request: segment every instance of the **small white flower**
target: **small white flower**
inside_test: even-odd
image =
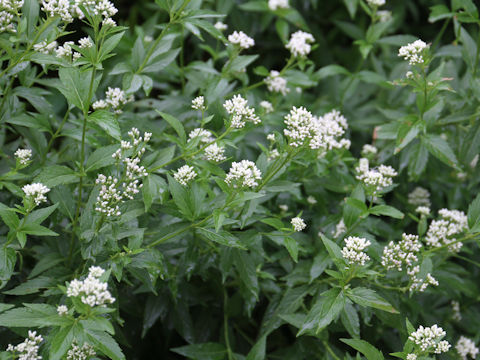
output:
[[[418,261],[417,255],[422,247],[418,235],[415,235],[403,233],[401,242],[395,243],[392,240],[384,249],[381,263],[387,270],[395,267],[398,271],[402,271],[403,266],[406,265],[408,271],[415,266]]]
[[[48,15],[46,16],[52,17],[59,16],[63,21],[68,23],[73,21],[73,18],[70,12],[70,0],[42,0],[42,10]]]
[[[247,121],[252,123],[256,125],[261,122],[260,118],[255,114],[255,110],[248,106],[248,101],[240,95],[235,95],[232,99],[225,101],[224,105],[223,105],[228,114],[232,115],[231,122],[231,126],[235,128],[243,128]]]
[[[68,41],[63,44],[63,46],[60,46],[55,50],[57,59],[58,58],[64,58],[70,60],[72,56],[73,52],[73,50],[71,46],[71,45],[75,44],[71,41]]]
[[[359,162],[359,166],[355,168],[357,173],[356,178],[364,183],[367,188],[375,194],[383,190],[388,187],[394,184],[392,178],[396,176],[397,172],[390,166],[381,165],[375,169],[370,169],[368,159],[362,158]]]
[[[402,57],[406,60],[408,60],[410,65],[415,65],[424,63],[425,59],[424,58],[424,51],[429,47],[426,43],[421,40],[416,40],[416,41],[407,45],[401,47],[399,50],[398,56]]]
[[[63,316],[67,314],[68,312],[68,307],[64,305],[60,305],[57,307],[57,311],[58,315]]]
[[[267,135],[267,140],[268,140],[272,142],[276,141],[275,140],[275,135],[272,133],[271,133]]]
[[[412,353],[411,353],[407,355],[406,360],[415,360],[417,359],[417,355],[416,355]]]
[[[274,11],[278,9],[287,9],[291,6],[289,6],[289,1],[287,0],[269,0],[268,2],[268,6],[270,10]]]
[[[45,54],[51,54],[56,49],[57,45],[58,45],[56,41],[54,41],[49,43],[48,44],[46,40],[44,40],[34,45],[34,50],[40,53]]]
[[[466,360],[469,355],[472,359],[475,359],[478,353],[479,353],[479,349],[476,347],[475,342],[468,338],[464,336],[461,336],[457,343],[455,347],[458,353],[462,358],[464,360]]]
[[[374,146],[369,144],[365,144],[362,149],[362,155],[365,156],[374,155],[378,153],[378,149]]]
[[[274,92],[281,93],[284,97],[290,90],[287,86],[287,81],[285,78],[281,77],[279,72],[274,70],[272,70],[267,78],[265,78],[264,82],[266,83],[267,87],[270,92]]]
[[[430,207],[431,205],[430,199],[430,195],[429,191],[421,187],[416,187],[408,196],[408,203],[415,206],[425,206]]]
[[[431,211],[429,207],[425,206],[418,206],[415,211],[421,215],[428,216],[429,216]]]
[[[24,192],[27,198],[29,198],[33,200],[37,206],[41,204],[42,202],[46,202],[47,200],[45,194],[49,192],[50,190],[49,188],[44,185],[40,183],[32,183],[34,184],[25,185],[22,189]]]
[[[336,226],[335,230],[333,233],[333,237],[338,238],[341,234],[346,233],[347,229],[347,228],[344,222],[343,217]]]
[[[264,109],[266,114],[273,112],[274,110],[273,105],[268,101],[261,101],[260,104],[260,106]]]
[[[407,79],[413,79],[414,77],[414,75],[412,71],[407,71],[405,75]]]
[[[228,40],[231,44],[238,45],[239,47],[243,49],[247,49],[255,45],[255,41],[244,33],[243,31],[234,31],[233,33],[228,36]]]
[[[224,31],[228,29],[228,25],[227,25],[224,23],[220,21],[217,21],[214,25],[215,28],[221,31]]]
[[[457,321],[463,320],[462,319],[462,317],[460,309],[460,305],[458,301],[453,300],[451,301],[452,311],[452,318]]]
[[[108,87],[108,89],[106,93],[106,101],[116,112],[120,112],[119,108],[124,105],[128,103],[130,100],[126,95],[124,91],[119,88],[114,88]]]
[[[104,270],[97,267],[93,266],[90,267],[88,276],[83,280],[74,279],[67,285],[67,297],[78,297],[83,303],[92,307],[99,306],[103,307],[107,304],[111,304],[115,302],[115,298],[113,298],[108,290],[108,284],[99,279]]]
[[[317,204],[317,200],[312,196],[311,195],[307,197],[307,202],[312,205],[313,205]]]
[[[177,170],[174,174],[174,178],[181,184],[185,186],[187,186],[189,182],[193,180],[197,175],[197,174],[194,170],[194,168],[188,165],[184,165],[178,169]]]
[[[279,157],[280,155],[280,154],[278,150],[279,149],[273,149],[269,152],[268,159],[270,161],[271,161]]]
[[[303,219],[299,217],[296,217],[291,219],[291,223],[295,231],[299,232],[305,229],[306,225]]]
[[[196,110],[200,110],[203,111],[206,109],[204,102],[204,98],[203,96],[199,96],[192,100],[192,108]]]
[[[6,351],[15,353],[15,358],[21,360],[40,360],[43,358],[38,354],[40,345],[39,344],[43,341],[43,337],[41,335],[37,335],[36,331],[32,331],[28,330],[28,337],[21,343],[15,346],[9,344]]]
[[[427,244],[432,247],[439,247],[445,245],[449,245],[448,248],[450,252],[459,252],[463,245],[462,242],[456,242],[455,236],[462,233],[468,229],[468,219],[464,212],[456,210],[441,209],[439,210],[440,220],[433,220],[430,224],[425,239]]]
[[[205,156],[207,160],[214,162],[220,162],[226,160],[226,158],[224,154],[225,150],[225,148],[217,145],[216,143],[215,143],[205,148]]]
[[[350,236],[345,239],[345,245],[341,251],[343,257],[347,262],[349,264],[358,264],[364,266],[366,261],[370,260],[370,258],[367,254],[363,252],[371,243],[370,241],[364,238]]]
[[[370,6],[375,7],[383,6],[386,2],[386,0],[367,0],[367,2]]]
[[[280,204],[282,205],[279,205],[280,210],[284,212],[287,212],[289,208],[288,205],[284,204]]]
[[[93,347],[89,343],[85,342],[84,341],[83,345],[80,347],[76,342],[72,343],[72,347],[68,350],[67,355],[67,360],[86,360],[96,356],[96,353]]]
[[[87,49],[92,47],[94,45],[90,38],[91,37],[84,37],[79,40],[79,47],[83,49]]]
[[[377,15],[378,17],[380,22],[383,23],[387,22],[392,19],[392,12],[387,10],[380,10],[382,11],[377,11]]]
[[[210,131],[200,128],[196,128],[189,133],[189,140],[187,141],[191,141],[197,138],[200,138],[200,142],[207,144],[213,142],[215,139]]]
[[[258,186],[258,180],[261,180],[261,172],[256,166],[254,162],[247,160],[243,160],[240,162],[233,162],[228,174],[227,175],[225,181],[226,183],[234,188],[242,187],[251,188]]]
[[[417,345],[419,345],[422,352],[426,352],[438,354],[443,352],[447,352],[451,345],[446,341],[441,339],[445,337],[446,333],[443,329],[435,324],[431,327],[425,327],[421,326],[414,332],[409,335],[409,340],[413,341]]]
[[[15,156],[18,160],[21,165],[27,165],[31,159],[32,155],[32,150],[28,149],[21,149],[19,148],[14,154]]]
[[[298,57],[303,57],[308,55],[311,51],[311,47],[310,43],[312,43],[315,41],[314,37],[310,34],[299,30],[291,35],[290,39],[286,46],[287,49],[291,52],[293,56]]]
[[[94,110],[101,109],[106,109],[110,106],[109,105],[106,101],[102,99],[102,100],[95,101],[92,105],[92,107]]]

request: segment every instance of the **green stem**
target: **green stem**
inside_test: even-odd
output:
[[[227,306],[228,298],[227,293],[225,288],[223,289],[224,299],[224,329],[225,345],[227,349],[227,352],[228,360],[233,360],[233,355],[229,339],[228,323]]]
[[[477,45],[475,61],[473,71],[473,75],[474,79],[476,77],[477,69],[478,64],[480,55],[480,25],[479,28],[479,32],[477,38]]]
[[[327,350],[330,355],[336,360],[341,360],[333,351],[329,345],[327,341],[323,340],[323,344]]]
[[[269,173],[265,178],[264,180],[259,186],[256,190],[259,191],[280,171],[299,151],[291,150],[289,148],[289,153],[285,158],[283,162],[277,167],[275,167],[275,162],[273,168],[274,170]]]
[[[67,120],[70,113],[70,108],[67,108],[67,110],[63,119],[59,127],[52,136],[48,143],[44,158],[42,162],[42,164],[44,164],[46,160],[47,155],[51,148],[55,139],[58,137],[64,126]]]

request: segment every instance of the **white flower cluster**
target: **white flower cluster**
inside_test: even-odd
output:
[[[432,352],[436,354],[439,354],[443,352],[447,352],[451,346],[446,340],[441,340],[447,333],[440,327],[436,325],[429,327],[425,327],[421,326],[414,332],[409,335],[409,339],[417,345],[419,345],[422,352]]]
[[[313,205],[317,204],[317,200],[311,195],[309,195],[306,200],[307,200],[307,203],[311,204],[309,205]]]
[[[267,78],[265,78],[264,82],[266,83],[267,87],[270,92],[274,92],[281,93],[284,97],[290,90],[287,86],[287,81],[285,78],[281,77],[279,72],[275,70],[272,70]]]
[[[461,321],[462,319],[462,317],[460,309],[460,305],[458,301],[453,300],[451,301],[452,311],[452,318],[457,321]]]
[[[261,180],[261,172],[256,166],[254,162],[247,160],[243,160],[240,162],[233,162],[228,174],[227,175],[225,181],[226,183],[235,188],[240,188],[244,187],[253,188],[258,186],[258,180]]]
[[[24,149],[18,148],[14,154],[15,156],[18,160],[21,165],[27,165],[31,159],[32,155],[32,150],[28,149]]]
[[[118,11],[112,2],[108,0],[51,0],[42,0],[42,10],[50,17],[58,16],[65,22],[70,23],[76,18],[83,19],[86,15],[82,9],[83,9],[89,14],[93,16],[99,15],[103,18],[102,25],[115,26],[115,22],[111,17],[115,15]]]
[[[149,175],[144,166],[139,165],[141,158],[146,150],[145,146],[151,138],[152,134],[147,132],[141,137],[138,128],[132,128],[128,133],[131,141],[121,141],[121,147],[111,156],[120,163],[124,164],[124,173],[123,182],[114,176],[106,176],[103,174],[99,174],[96,180],[96,184],[100,185],[100,189],[95,206],[95,210],[109,217],[118,216],[122,215],[118,205],[128,199],[133,200],[134,196],[138,193],[143,185],[139,183],[139,179]],[[130,156],[125,156],[126,152],[130,152]]]
[[[370,241],[364,238],[350,236],[345,239],[345,245],[341,251],[343,257],[347,262],[349,264],[354,264],[365,265],[366,260],[367,261],[371,259],[367,254],[363,252],[371,243]]]
[[[15,358],[19,360],[39,360],[43,358],[38,354],[39,348],[39,344],[43,341],[43,337],[41,335],[37,335],[36,331],[32,331],[28,330],[28,337],[21,343],[15,346],[9,344],[6,351],[10,352],[17,353]]]
[[[295,231],[299,232],[306,228],[306,225],[303,219],[299,217],[295,217],[291,219],[291,223]]]
[[[431,205],[430,198],[430,194],[428,190],[421,187],[416,187],[408,196],[408,203],[415,206],[423,206],[430,207]]]
[[[479,349],[476,347],[475,342],[468,338],[464,336],[461,336],[457,343],[455,347],[458,353],[462,358],[462,360],[467,360],[468,355],[469,356],[474,360],[479,352]]]
[[[407,270],[407,274],[410,276],[411,282],[409,289],[410,292],[416,292],[414,291],[424,292],[427,288],[430,285],[434,286],[438,286],[439,284],[437,280],[429,273],[428,272],[424,280],[417,277],[417,275],[420,271],[420,269],[419,265],[417,265],[412,268],[408,269]]]
[[[58,315],[63,316],[67,314],[68,312],[68,307],[65,305],[60,305],[57,307],[57,311]]]
[[[96,353],[94,349],[91,345],[86,342],[84,342],[82,346],[79,346],[76,342],[72,343],[72,347],[68,350],[67,355],[67,360],[87,360],[91,358],[92,357],[96,356]]]
[[[208,144],[209,143],[213,142],[215,139],[210,131],[200,128],[196,128],[189,133],[189,138],[188,142],[198,137],[200,138],[200,142]]]
[[[63,58],[69,61],[74,60],[74,61],[80,58],[81,54],[75,51],[73,51],[72,45],[74,45],[74,42],[70,41],[66,42],[61,46],[58,46],[55,50],[57,59],[58,58]]]
[[[337,238],[338,237],[342,234],[347,232],[347,228],[344,222],[343,217],[337,224],[335,229],[336,230],[331,233],[333,233],[333,237]]]
[[[184,186],[187,186],[190,181],[194,179],[197,175],[193,167],[188,165],[185,165],[181,167],[175,172],[174,171],[174,176],[175,180]]]
[[[223,105],[228,114],[232,115],[231,126],[235,128],[243,128],[247,121],[252,123],[256,125],[261,122],[260,118],[256,115],[254,109],[248,106],[248,101],[240,95],[236,95],[231,99],[226,101]]]
[[[425,206],[418,206],[415,211],[421,215],[425,216],[429,216],[431,211],[429,207]]]
[[[359,166],[355,168],[357,173],[356,178],[364,183],[374,194],[381,191],[385,188],[394,184],[392,178],[396,176],[397,172],[390,166],[382,165],[376,168],[370,169],[369,164],[369,160],[366,158],[361,158],[359,161]]]
[[[398,56],[402,57],[406,60],[408,60],[410,65],[415,65],[424,63],[425,59],[424,58],[424,50],[428,48],[428,45],[420,39],[414,42],[407,45],[403,46],[399,49]]]
[[[32,183],[34,184],[25,185],[22,189],[28,199],[31,199],[37,206],[41,204],[42,202],[46,202],[47,200],[46,196],[44,195],[47,194],[50,190],[50,189],[41,183]]]
[[[287,9],[291,6],[289,6],[289,1],[287,0],[269,0],[268,2],[268,6],[270,10],[274,11],[278,9]]]
[[[210,145],[206,148],[205,149],[205,158],[210,161],[218,163],[223,161],[226,160],[226,156],[224,155],[225,151],[225,148],[214,143],[214,144]]]
[[[113,109],[116,114],[122,113],[121,107],[134,100],[133,95],[128,97],[127,97],[125,92],[119,88],[114,88],[108,87],[106,94],[106,99],[97,101],[92,104],[93,109],[106,109],[110,107]]]
[[[224,31],[228,29],[228,25],[220,21],[217,21],[214,25],[215,28],[220,31]]]
[[[49,43],[45,40],[42,41],[34,45],[33,47],[35,51],[44,54],[51,54],[56,50],[58,43],[55,41]]]
[[[204,111],[206,109],[205,104],[205,100],[203,96],[198,96],[192,100],[192,105],[191,105],[193,109],[198,110]]]
[[[409,353],[411,354],[407,354],[406,360],[415,360],[417,359],[417,355],[413,353]]]
[[[91,307],[98,306],[106,306],[106,304],[111,304],[115,302],[115,298],[113,298],[108,290],[108,284],[99,279],[105,271],[105,270],[100,267],[92,266],[89,269],[89,274],[83,281],[75,279],[68,284],[67,289],[67,297],[80,297],[80,300],[85,304]]]
[[[377,11],[377,15],[380,22],[383,23],[387,22],[392,19],[392,12],[388,10],[379,10],[381,11]]]
[[[79,47],[83,49],[87,49],[92,47],[94,45],[90,37],[83,37],[85,38],[81,38],[78,42],[79,42]]]
[[[426,241],[429,246],[434,247],[439,247],[451,244],[448,248],[450,252],[459,252],[463,245],[462,242],[456,242],[457,240],[454,236],[462,233],[468,229],[468,219],[464,212],[457,210],[442,209],[438,212],[441,218],[438,220],[434,220],[431,222],[426,235]]]
[[[364,144],[363,148],[362,149],[362,153],[361,151],[362,156],[366,157],[372,155],[374,155],[378,153],[378,149],[374,146],[369,144]]]
[[[395,268],[399,271],[402,271],[403,266],[406,265],[407,269],[411,269],[418,261],[417,255],[422,246],[420,241],[418,235],[415,235],[403,233],[401,242],[395,243],[392,240],[384,249],[381,263],[387,270]]]
[[[243,31],[234,31],[233,33],[228,36],[228,41],[232,44],[237,45],[241,48],[243,49],[247,49],[255,45],[255,40],[250,37],[246,35]]]
[[[290,39],[286,46],[286,47],[291,53],[295,57],[303,57],[308,55],[311,51],[311,44],[315,41],[314,37],[310,34],[299,30],[291,35]]]
[[[264,109],[266,114],[273,112],[274,110],[273,106],[269,101],[265,101],[265,100],[260,102],[260,106]]]
[[[298,108],[293,107],[289,114],[286,115],[284,122],[287,128],[284,131],[284,135],[289,138],[289,144],[294,147],[298,147],[308,143],[311,149],[321,149],[325,151],[335,148],[349,148],[351,142],[345,139],[337,140],[337,138],[343,135],[348,127],[346,120],[338,111],[334,110],[320,117],[315,117],[307,110],[303,107]]]
[[[367,2],[370,6],[375,7],[381,6],[385,5],[386,1],[387,0],[367,0]]]
[[[13,20],[20,11],[23,5],[24,1],[22,0],[0,0],[0,32],[9,32],[16,33],[16,28],[13,22]]]

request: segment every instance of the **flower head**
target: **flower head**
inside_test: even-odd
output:
[[[281,93],[284,97],[290,90],[287,86],[287,81],[285,78],[281,77],[279,72],[274,70],[272,70],[267,78],[265,78],[264,82],[266,83],[267,87],[270,92],[274,92]]]
[[[259,117],[255,113],[254,109],[248,106],[248,101],[240,95],[236,95],[231,99],[226,101],[223,105],[228,114],[232,115],[231,126],[235,128],[243,128],[247,121],[258,125],[261,121]]]
[[[459,252],[463,244],[457,241],[455,236],[462,233],[468,229],[468,219],[464,212],[457,210],[440,209],[439,211],[440,219],[431,222],[427,231],[426,238],[427,244],[432,247],[439,247],[443,245],[449,245],[448,248],[450,252]]]
[[[347,262],[349,264],[354,264],[365,265],[366,260],[367,261],[371,259],[367,254],[363,252],[371,243],[370,241],[364,238],[350,236],[345,239],[345,245],[341,251],[343,257]]]
[[[18,359],[23,360],[39,360],[43,358],[38,354],[39,350],[39,344],[43,341],[43,337],[41,335],[37,335],[36,331],[32,331],[28,330],[28,337],[21,343],[15,346],[9,344],[6,351],[15,353],[15,355],[18,355]]]
[[[239,47],[243,49],[247,49],[255,45],[255,41],[244,33],[243,31],[234,31],[233,33],[228,36],[228,40],[231,44],[238,45]]]
[[[416,187],[408,196],[408,203],[415,206],[425,206],[430,207],[431,205],[430,198],[430,194],[428,190],[421,187]]]
[[[63,316],[67,314],[68,312],[68,307],[65,305],[60,305],[57,307],[57,311],[58,315]]]
[[[466,360],[469,355],[472,359],[475,359],[478,353],[479,353],[479,349],[476,347],[475,342],[468,338],[464,336],[461,336],[457,343],[455,347],[458,353],[462,358],[464,360]]]
[[[225,181],[226,183],[235,188],[253,188],[258,186],[258,180],[261,180],[261,172],[256,166],[254,162],[247,160],[243,160],[240,162],[233,162],[228,174],[227,175]]]
[[[408,60],[410,65],[415,65],[424,63],[425,59],[424,56],[425,50],[429,47],[426,43],[421,40],[416,40],[416,41],[407,45],[403,46],[399,49],[398,56],[402,57],[406,60]]]
[[[26,197],[34,201],[35,205],[39,205],[43,202],[44,202],[48,201],[45,195],[46,194],[50,191],[50,189],[44,185],[40,183],[34,183],[32,184],[26,185],[21,189],[25,192]]]
[[[192,108],[196,110],[200,110],[203,111],[206,109],[205,105],[205,101],[203,96],[198,96],[192,100]]]
[[[286,46],[287,49],[291,52],[293,56],[298,57],[303,57],[308,55],[311,51],[311,47],[310,43],[312,43],[315,41],[314,37],[310,34],[299,30],[291,35],[290,39]]]
[[[295,231],[299,232],[305,229],[306,225],[303,219],[299,217],[296,217],[291,219],[291,223]]]
[[[289,6],[289,1],[287,0],[269,0],[268,2],[268,6],[270,10],[274,11],[278,9],[287,9],[291,6]]]
[[[96,353],[93,347],[89,343],[85,342],[84,342],[82,346],[79,346],[76,342],[72,342],[72,347],[68,350],[67,355],[67,360],[86,360],[91,358],[92,357],[96,356]]]
[[[176,181],[185,186],[187,186],[189,182],[193,180],[197,175],[195,171],[194,172],[194,168],[188,165],[185,165],[181,167],[175,172],[174,173],[174,177]]]
[[[370,6],[375,7],[383,6],[386,2],[386,0],[367,0],[367,2]]]
[[[260,106],[264,109],[266,114],[273,112],[274,110],[273,106],[269,101],[265,101],[265,100],[260,102]]]
[[[228,29],[228,25],[227,25],[224,23],[220,21],[217,21],[214,25],[214,26],[217,30],[224,31]]]
[[[226,160],[226,158],[224,154],[225,150],[225,148],[217,145],[216,143],[215,143],[205,148],[205,158],[210,161],[215,162],[220,162]]]
[[[91,307],[100,306],[104,307],[107,304],[111,304],[115,302],[115,298],[113,298],[108,290],[108,284],[99,279],[105,270],[101,268],[93,266],[90,267],[88,276],[83,280],[74,279],[67,285],[67,297],[80,297],[81,302]]]
[[[22,149],[18,148],[14,154],[15,156],[18,160],[21,165],[26,165],[30,162],[32,155],[32,150],[28,149]]]
[[[451,345],[446,341],[441,339],[445,337],[446,333],[443,329],[435,324],[430,327],[425,327],[421,326],[414,332],[409,335],[409,340],[410,340],[420,347],[421,352],[426,352],[438,354],[448,351]]]
[[[361,158],[358,166],[356,169],[357,174],[356,178],[364,183],[368,190],[369,190],[374,194],[381,192],[385,188],[394,184],[392,178],[396,176],[397,172],[390,166],[381,165],[377,168],[369,169],[369,162],[367,158]]]

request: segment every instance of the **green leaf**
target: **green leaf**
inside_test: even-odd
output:
[[[343,0],[344,3],[349,13],[351,19],[354,19],[357,9],[358,4],[358,0]]]
[[[458,169],[458,162],[456,157],[449,145],[444,139],[439,136],[435,135],[427,135],[422,138],[422,141],[425,146],[431,154],[446,164],[457,169]]]
[[[259,286],[257,276],[256,267],[252,256],[245,251],[237,249],[233,249],[232,255],[235,266],[239,274],[241,280],[252,296],[257,300],[259,299],[258,294],[259,290]]]
[[[72,106],[74,105],[85,112],[89,110],[90,103],[89,102],[89,96],[93,95],[95,92],[101,79],[101,73],[97,73],[94,80],[92,82],[93,70],[80,70],[80,68],[73,67],[71,68],[61,68],[59,71],[59,76],[62,86],[58,88]]]
[[[3,245],[0,249],[0,288],[4,287],[10,279],[13,273],[16,262],[16,253],[14,249]]]
[[[227,351],[224,345],[216,343],[204,343],[202,344],[198,344],[188,345],[171,349],[172,351],[185,357],[189,359],[200,360],[222,360],[226,355]]]
[[[469,227],[471,232],[480,232],[480,193],[472,202],[469,207],[468,210],[468,225]]]
[[[15,230],[18,228],[20,221],[14,210],[14,209],[8,207],[0,203],[0,217],[4,222],[11,230]]]
[[[377,349],[366,341],[358,339],[346,339],[342,338],[341,341],[352,347],[361,353],[365,356],[367,360],[383,360],[384,358],[382,352]]]
[[[298,245],[296,240],[291,237],[288,236],[284,238],[284,244],[290,255],[295,262],[298,262]]]
[[[90,329],[85,329],[85,331],[90,343],[94,345],[96,349],[100,350],[103,354],[107,356],[113,360],[124,360],[125,356],[122,351],[118,344],[112,336],[107,333],[103,331],[99,331]]]
[[[328,77],[338,75],[349,75],[350,73],[348,70],[341,66],[340,65],[332,64],[333,65],[328,65],[318,70],[314,75],[317,80],[321,80]]]
[[[122,38],[125,32],[124,30],[113,35],[108,37],[103,43],[100,49],[98,56],[98,62],[101,62],[100,63],[107,58],[109,54],[113,51]]]
[[[196,230],[200,236],[208,240],[213,241],[222,245],[246,250],[246,247],[242,244],[238,238],[226,231],[220,231],[217,233],[214,229],[198,228]]]
[[[346,302],[343,310],[340,315],[341,321],[345,328],[352,337],[356,338],[360,338],[360,328],[359,317],[355,308],[351,304],[350,302]]]
[[[34,211],[29,214],[28,219],[29,224],[30,222],[40,224],[50,216],[57,208],[59,204],[58,203],[51,206],[44,208],[39,209]]]
[[[88,121],[93,123],[97,125],[104,130],[106,134],[119,141],[121,140],[121,132],[119,124],[113,113],[109,111],[105,110],[97,110],[89,115],[87,119]]]
[[[346,292],[347,297],[356,303],[362,306],[371,307],[392,313],[399,313],[393,306],[380,296],[373,290],[361,287],[358,287],[353,289]]]
[[[34,279],[31,279],[21,284],[10,290],[2,292],[5,294],[10,295],[15,295],[17,296],[37,293],[42,289],[48,288],[56,285],[56,281],[49,277],[41,276]]]
[[[60,360],[69,349],[72,345],[74,338],[74,330],[72,325],[68,325],[68,326],[57,329],[53,334],[49,341],[50,345],[50,349],[49,358],[51,360]]]
[[[317,334],[326,327],[333,321],[334,321],[343,309],[345,302],[343,291],[338,288],[333,288],[321,294],[309,312],[301,328],[297,334],[297,337],[306,333],[312,333]]]
[[[280,219],[276,218],[267,218],[260,220],[261,222],[271,226],[278,230],[279,230],[285,227],[285,225]]]
[[[169,189],[172,196],[174,202],[177,206],[181,213],[188,217],[186,218],[193,219],[193,210],[192,206],[190,202],[190,198],[188,188],[187,188],[179,183],[169,175],[167,175],[169,185]]]
[[[63,184],[75,183],[79,181],[78,175],[71,169],[65,166],[61,165],[54,165],[45,167],[35,179],[36,182],[39,182],[50,188]]]
[[[24,304],[25,307],[12,309],[0,314],[0,326],[11,327],[25,327],[29,328],[34,327],[42,328],[42,327],[67,325],[69,321],[66,317],[62,317],[58,315],[55,307],[47,304]]]
[[[171,115],[156,110],[158,114],[160,114],[174,129],[180,137],[181,138],[183,143],[187,142],[186,141],[186,136],[184,128],[182,124],[178,119]]]
[[[391,206],[385,205],[377,205],[375,206],[369,210],[370,214],[376,215],[378,216],[382,215],[387,216],[398,219],[402,219],[404,218],[404,214],[400,211],[397,209]]]
[[[120,147],[117,145],[108,145],[110,146],[101,147],[95,150],[88,158],[86,165],[86,171],[88,172],[97,170],[114,164],[116,160],[112,156],[117,150]]]
[[[58,236],[59,234],[49,229],[38,224],[34,223],[27,222],[27,224],[25,224],[17,231],[20,231],[26,234],[40,236]]]
[[[246,358],[246,360],[264,360],[266,357],[266,336],[262,336],[255,344],[248,354]]]
[[[320,236],[324,245],[328,252],[330,256],[335,262],[336,264],[341,263],[341,262],[343,258],[340,247],[334,242],[327,238],[326,236],[321,233],[319,233]]]

